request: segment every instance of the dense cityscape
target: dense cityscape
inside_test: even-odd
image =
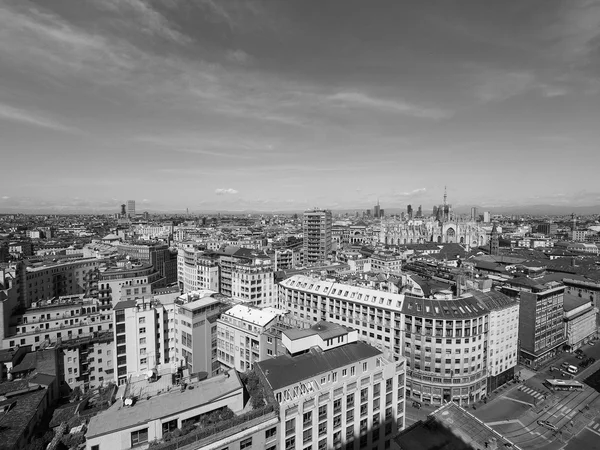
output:
[[[349,0],[0,0],[0,450],[600,450],[600,191],[598,183],[600,128],[600,0],[433,0],[416,2]]]
[[[598,338],[598,304],[600,300],[599,217],[509,217],[471,207],[471,215],[456,215],[445,193],[442,201],[427,212],[419,205],[388,217],[382,204],[353,214],[317,209],[286,215],[158,215],[137,211],[135,199],[126,201],[112,215],[40,215],[7,214],[0,216],[0,278],[2,389],[4,412],[1,431],[5,448],[44,448],[49,444],[93,450],[149,446],[157,449],[294,448],[352,448],[430,448],[447,441],[450,448],[556,448],[586,432],[590,449],[594,445],[600,383],[593,344]]]

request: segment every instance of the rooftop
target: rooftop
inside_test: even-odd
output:
[[[379,350],[363,342],[351,343],[325,351],[314,349],[306,353],[296,356],[283,355],[275,358],[259,362],[254,365],[261,370],[272,389],[277,390],[333,370],[382,354]]]
[[[407,315],[412,315],[424,317],[451,318],[467,318],[478,317],[486,313],[487,309],[482,306],[475,297],[470,297],[458,298],[447,300],[442,300],[419,298],[406,296],[402,308],[402,312]]]
[[[491,310],[495,310],[502,309],[516,305],[518,303],[516,299],[511,298],[500,292],[496,291],[483,292],[476,290],[471,290],[467,292],[469,294],[480,302],[486,309]]]
[[[591,304],[593,302],[588,298],[583,298],[570,294],[565,293],[563,297],[563,308],[565,312],[571,311],[579,307],[587,304]]]
[[[236,305],[225,312],[225,314],[244,321],[252,323],[261,327],[264,327],[277,317],[283,313],[283,311],[275,312],[278,310],[273,310],[272,308],[266,309],[252,307],[241,305]]]
[[[314,335],[319,335],[323,341],[329,339],[348,334],[348,329],[341,325],[323,321],[322,321],[306,329],[300,329],[296,328],[283,331],[284,334],[292,340],[300,339]]]
[[[220,375],[188,385],[188,389],[183,391],[176,386],[169,387],[163,384],[164,390],[156,392],[154,388],[155,383],[151,383],[143,379],[137,382],[130,383],[129,389],[137,398],[133,405],[129,407],[122,406],[122,401],[117,401],[109,408],[102,413],[91,418],[88,427],[87,438],[95,437],[132,427],[211,403],[243,388],[242,384],[235,370],[231,370],[227,375]],[[120,386],[116,398],[122,397],[125,391],[125,386]],[[147,396],[151,391],[158,395],[151,395],[148,400]],[[169,378],[169,374],[161,378]]]
[[[487,448],[491,450],[509,448],[520,449],[516,446],[462,408],[453,402],[449,402],[433,412],[425,421],[421,421],[401,432],[395,439],[396,443],[404,450],[435,450],[439,449],[470,450]]]
[[[0,422],[0,434],[2,438],[2,443],[0,447],[5,448],[17,448],[17,444],[18,440],[22,435],[40,406],[48,392],[46,389],[37,389],[35,391],[13,397],[10,401],[14,402],[14,406],[1,417]]]

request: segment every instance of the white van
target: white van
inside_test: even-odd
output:
[[[574,374],[578,373],[578,368],[576,366],[570,365],[569,366],[567,369],[568,372],[572,374]]]

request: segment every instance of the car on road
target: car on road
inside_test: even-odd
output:
[[[582,349],[578,349],[574,352],[577,354],[583,354],[583,350]]]
[[[557,431],[558,429],[555,425],[546,420],[538,420],[537,423],[540,427],[541,426],[545,427],[553,431]]]
[[[553,372],[555,370],[559,370],[558,368],[554,366],[550,366],[549,369],[550,372]]]
[[[576,358],[579,359],[583,359],[585,358],[585,354],[581,353],[579,354],[577,354]]]

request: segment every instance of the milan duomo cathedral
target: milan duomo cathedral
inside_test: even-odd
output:
[[[434,216],[430,218],[421,218],[404,220],[398,219],[385,219],[381,221],[379,239],[382,244],[389,245],[398,245],[431,243],[459,243],[468,249],[488,245],[489,239],[489,231],[482,227],[473,219],[469,220],[457,218],[452,211],[451,205],[447,204],[447,197],[444,193],[444,203],[438,207],[434,207]]]

